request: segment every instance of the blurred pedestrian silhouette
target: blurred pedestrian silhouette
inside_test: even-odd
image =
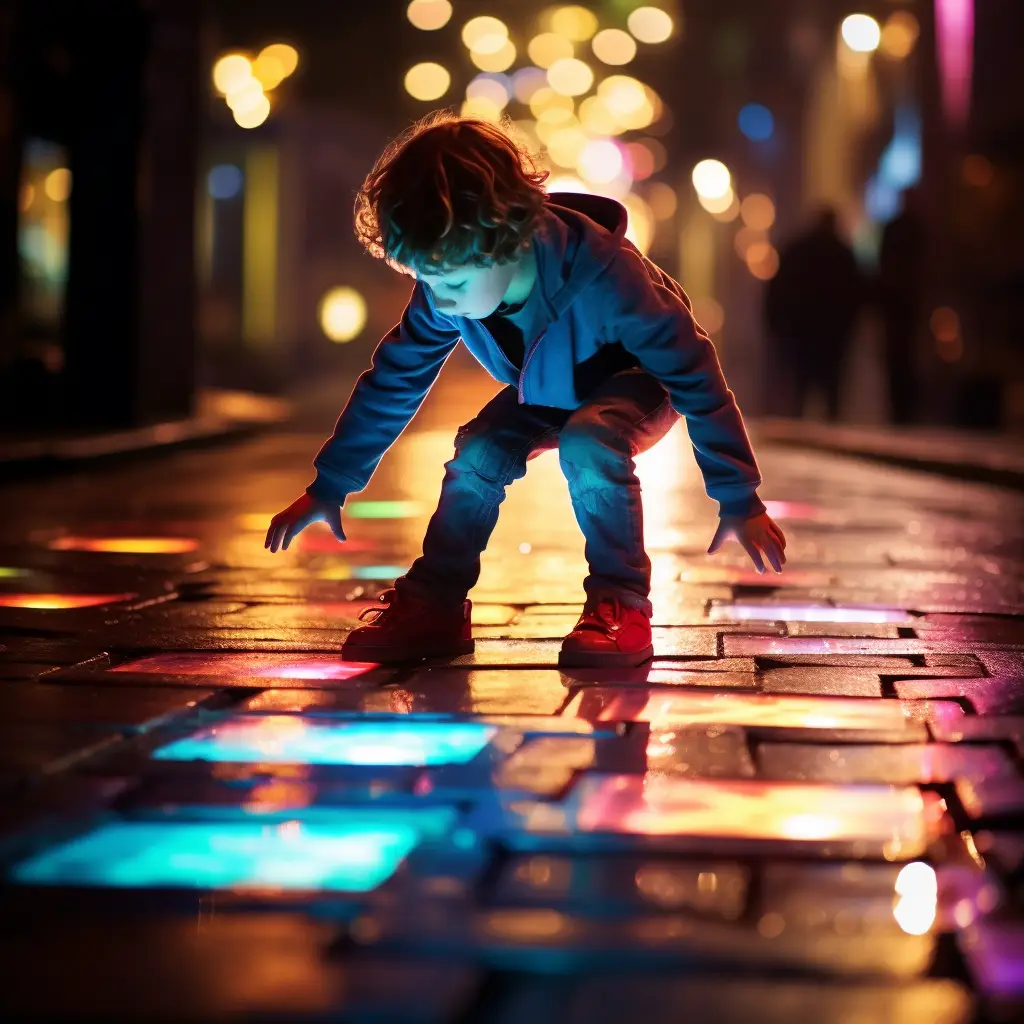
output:
[[[765,302],[765,315],[770,338],[767,407],[774,414],[803,416],[809,395],[816,391],[823,396],[828,420],[838,420],[843,368],[863,299],[864,285],[852,251],[839,235],[837,212],[828,206],[819,210],[812,227],[781,250],[777,275],[769,281]]]
[[[926,236],[920,189],[908,189],[903,195],[903,211],[885,226],[881,241],[876,296],[883,324],[884,358],[891,414],[894,424],[913,423],[917,413],[917,383],[916,348],[923,297]]]

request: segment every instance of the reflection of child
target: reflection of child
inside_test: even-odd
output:
[[[625,239],[626,212],[618,202],[598,196],[544,193],[545,176],[500,128],[485,122],[438,113],[415,126],[386,150],[365,182],[357,203],[356,232],[369,250],[417,279],[404,317],[376,348],[371,368],[360,377],[331,437],[315,459],[316,479],[296,502],[273,518],[265,544],[275,552],[313,521],[324,520],[343,541],[340,510],[347,496],[364,488],[381,457],[413,417],[459,338],[491,375],[506,385],[456,437],[454,457],[447,464],[438,507],[427,528],[422,555],[382,598],[387,604],[371,624],[354,631],[344,645],[345,658],[388,662],[472,651],[468,592],[478,580],[480,562],[508,484],[523,476],[531,456],[557,447],[589,562],[584,613],[562,646],[562,665],[638,665],[651,657],[650,561],[644,549],[640,490],[632,457],[654,445],[683,415],[709,495],[720,503],[721,522],[708,551],[734,536],[764,572],[763,557],[781,572],[786,541],[755,493],[760,479],[738,409],[724,380],[711,341],[694,321],[683,289]]]

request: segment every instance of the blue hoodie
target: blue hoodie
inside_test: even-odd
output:
[[[592,195],[551,193],[534,240],[541,327],[536,337],[524,338],[525,356],[521,373],[510,363],[482,321],[439,313],[429,289],[417,281],[401,322],[377,345],[370,368],[360,376],[331,436],[315,458],[316,478],[307,490],[316,499],[343,505],[347,494],[363,490],[383,455],[412,419],[460,338],[486,371],[500,383],[518,386],[519,402],[570,410],[578,408],[586,398],[577,394],[573,369],[597,354],[601,347],[619,342],[640,366],[663,384],[676,411],[683,416],[708,495],[719,503],[722,515],[751,516],[765,510],[755,491],[761,480],[737,404],[725,381],[712,342],[691,316],[689,300],[680,286],[625,239],[627,216],[624,206],[611,199]]]

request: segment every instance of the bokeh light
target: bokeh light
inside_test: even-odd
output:
[[[430,101],[438,99],[446,93],[450,85],[450,75],[446,68],[439,64],[431,62],[425,62],[414,65],[406,74],[404,81],[405,90],[414,98],[423,101]]]
[[[664,42],[671,36],[673,29],[673,22],[671,16],[662,9],[651,6],[638,7],[630,13],[627,20],[627,26],[631,34],[641,42],[652,44]]]
[[[549,135],[546,143],[549,158],[557,165],[564,168],[576,168],[583,149],[588,145],[588,135],[576,124],[569,125],[554,128]]]
[[[265,90],[272,90],[297,69],[299,58],[297,50],[288,44],[274,43],[261,50],[252,65],[252,74]]]
[[[508,28],[501,20],[491,16],[479,16],[472,19],[465,24],[462,30],[461,37],[464,44],[470,51],[482,54],[492,54],[500,51],[508,39]]]
[[[227,54],[215,62],[213,70],[213,81],[217,90],[225,96],[237,89],[252,77],[252,65],[248,58],[241,54]]]
[[[772,136],[774,129],[774,120],[771,111],[761,104],[753,103],[744,106],[740,111],[738,117],[739,128],[743,135],[753,141],[765,141]]]
[[[552,89],[565,96],[579,96],[590,90],[594,80],[594,74],[590,67],[584,62],[574,58],[564,58],[554,62],[547,70],[547,78]]]
[[[887,56],[897,59],[902,59],[908,56],[913,50],[919,36],[920,28],[917,20],[914,15],[907,11],[900,10],[893,13],[886,21],[881,31],[880,42],[880,48]]]
[[[596,34],[591,43],[594,54],[599,60],[608,65],[624,65],[630,62],[636,55],[637,47],[633,37],[621,29],[605,29]]]
[[[936,917],[938,898],[938,882],[935,870],[928,864],[919,861],[906,864],[900,871],[895,882],[893,915],[897,923],[906,934],[923,935],[929,931]]]
[[[232,108],[233,118],[238,126],[247,129],[253,129],[263,124],[269,115],[271,109],[269,100],[265,95],[261,95],[250,104],[239,108]]]
[[[232,198],[239,194],[243,185],[243,173],[237,166],[230,164],[219,164],[210,169],[207,176],[207,187],[208,193],[213,199],[223,200]]]
[[[319,307],[319,321],[324,334],[333,342],[342,343],[350,341],[359,335],[367,321],[367,307],[362,295],[351,287],[341,286],[330,289],[322,298]]]
[[[992,163],[984,156],[980,154],[970,154],[964,159],[963,171],[964,180],[972,186],[982,188],[991,184],[994,178],[994,169]]]
[[[626,149],[633,180],[643,180],[651,176],[655,171],[655,159],[649,147],[642,142],[634,142],[627,144]]]
[[[515,71],[511,77],[514,97],[520,102],[528,104],[533,96],[538,90],[547,86],[547,78],[545,70],[536,66],[526,66]]]
[[[779,258],[777,250],[767,241],[758,241],[748,247],[746,255],[747,266],[752,275],[760,280],[770,280],[778,272]]]
[[[719,222],[728,223],[736,220],[740,213],[740,201],[731,188],[725,196],[710,199],[697,197],[700,203]]]
[[[608,184],[621,174],[623,167],[623,155],[619,147],[611,140],[591,140],[581,150],[577,163],[577,169],[581,177],[590,184]]]
[[[632,77],[623,75],[614,75],[606,78],[598,85],[597,96],[603,100],[614,119],[619,130],[638,130],[648,127],[661,115],[661,101],[655,92],[643,83]]]
[[[841,37],[848,48],[856,52],[866,53],[874,51],[879,45],[881,37],[881,31],[877,21],[869,15],[861,14],[853,14],[844,19],[841,26]]]
[[[531,98],[529,105],[532,112],[538,118],[550,111],[557,110],[565,111],[566,116],[562,118],[555,118],[555,122],[567,120],[574,110],[574,102],[571,97],[556,93],[551,87],[546,86],[536,91]]]
[[[628,215],[627,229],[624,236],[635,245],[640,252],[646,254],[649,250],[654,237],[655,227],[655,218],[648,204],[637,194],[630,192],[622,200]]]
[[[674,189],[669,185],[663,182],[655,182],[650,184],[647,190],[647,201],[656,219],[661,220],[667,220],[675,214],[678,203],[678,198]]]
[[[692,298],[692,310],[694,318],[700,327],[710,336],[720,332],[724,325],[725,317],[723,306],[713,298],[706,296],[700,296]]]
[[[72,185],[72,175],[70,169],[63,167],[58,167],[48,173],[44,181],[44,191],[47,197],[55,202],[63,202],[67,200],[70,194]]]
[[[573,44],[565,37],[552,32],[538,34],[528,42],[527,51],[531,62],[541,68],[548,68],[554,63],[559,60],[572,58],[574,54]]]
[[[460,112],[463,117],[470,117],[496,123],[501,120],[503,107],[486,96],[480,96],[468,99],[460,107]]]
[[[770,197],[762,193],[751,193],[741,202],[740,213],[744,224],[751,229],[758,231],[767,231],[775,221],[775,206]]]
[[[516,59],[517,53],[515,46],[507,37],[501,47],[495,52],[485,52],[474,50],[470,52],[470,59],[481,71],[492,72],[503,72],[512,66]]]
[[[705,159],[697,163],[693,169],[691,177],[695,190],[700,198],[713,199],[726,196],[731,190],[731,175],[727,167],[720,161],[713,159]]]
[[[582,42],[592,37],[598,28],[598,17],[589,9],[579,5],[569,5],[555,10],[550,16],[550,28],[554,33],[576,42]]]
[[[453,9],[449,0],[411,0],[408,6],[406,14],[408,19],[413,26],[424,31],[433,31],[441,28],[448,23],[452,15]]]
[[[512,88],[510,79],[506,75],[484,73],[475,77],[466,88],[466,96],[468,100],[486,100],[501,110],[508,104],[512,95]]]
[[[579,118],[583,126],[587,131],[596,136],[605,136],[619,133],[621,129],[604,99],[599,96],[589,96],[581,102],[579,112]]]

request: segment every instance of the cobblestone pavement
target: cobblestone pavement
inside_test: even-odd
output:
[[[136,1019],[566,1022],[806,1022],[924,1024],[1021,1020],[1024,1013],[1024,781],[1024,497],[1007,492],[795,449],[760,449],[770,509],[790,536],[787,572],[762,578],[743,565],[739,548],[706,558],[715,519],[680,428],[639,460],[654,573],[657,659],[643,670],[559,672],[556,651],[582,605],[582,544],[554,455],[543,455],[509,494],[474,597],[477,653],[451,663],[392,668],[340,663],[340,638],[417,552],[456,427],[486,400],[479,383],[448,377],[347,513],[348,546],[315,529],[277,557],[262,549],[268,519],[304,487],[320,436],[287,432],[221,450],[177,454],[140,467],[8,487],[0,536],[0,851],[2,1019],[61,1014]]]

